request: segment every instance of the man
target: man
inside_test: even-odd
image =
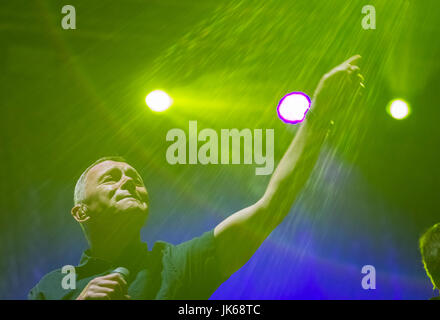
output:
[[[176,246],[162,241],[156,242],[151,251],[140,239],[140,231],[147,219],[149,208],[148,194],[143,182],[136,170],[120,158],[102,158],[86,169],[78,181],[75,190],[75,204],[71,211],[73,218],[81,224],[90,247],[84,252],[79,265],[75,268],[76,280],[76,289],[64,289],[61,285],[64,274],[58,269],[45,276],[29,293],[29,299],[208,299],[220,284],[247,262],[265,239],[285,217],[310,175],[330,127],[331,120],[326,116],[336,113],[349,102],[363,85],[359,69],[354,63],[361,56],[354,56],[329,72],[322,78],[314,95],[312,108],[275,171],[263,196],[254,204],[235,213],[201,236]],[[121,266],[130,271],[130,276],[125,278],[112,270]]]
[[[431,227],[420,237],[419,241],[419,245],[423,264],[426,272],[431,281],[434,290],[440,288],[440,222]],[[437,300],[440,299],[440,297],[435,297],[431,299]]]

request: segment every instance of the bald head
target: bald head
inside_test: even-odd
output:
[[[116,156],[110,156],[108,157],[104,157],[99,159],[93,163],[82,173],[75,186],[74,195],[74,203],[75,205],[81,203],[85,200],[85,185],[88,173],[92,168],[101,163],[105,161],[125,162],[126,164],[126,160],[122,157]]]
[[[123,158],[115,157],[100,159],[87,168],[83,173],[76,184],[74,200],[75,204],[71,212],[74,218],[80,223],[84,230],[85,225],[90,230],[107,230],[104,232],[115,232],[125,225],[127,229],[138,230],[143,226],[148,216],[148,194],[142,179],[136,170],[126,162]]]

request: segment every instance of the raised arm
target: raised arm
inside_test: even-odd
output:
[[[306,119],[301,126],[273,174],[262,198],[254,204],[233,214],[220,223],[214,230],[215,239],[222,272],[226,275],[232,274],[248,261],[268,235],[278,226],[287,214],[307,181],[318,158],[323,144],[331,126],[331,121],[328,117],[329,111],[337,112],[340,107],[341,100],[334,97],[342,94],[350,96],[362,86],[362,77],[359,73],[359,67],[352,64],[361,56],[354,56],[324,75],[320,82],[312,100],[312,106]]]

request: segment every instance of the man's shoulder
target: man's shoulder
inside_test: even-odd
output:
[[[43,276],[37,284],[29,291],[28,295],[28,299],[32,300],[51,299],[57,299],[61,294],[61,296],[66,294],[66,290],[62,288],[62,279],[66,276],[66,272],[63,273],[63,268],[59,268],[49,272]],[[75,268],[75,266],[71,266]]]
[[[36,285],[32,288],[28,294],[28,299],[34,300],[37,299],[46,299],[46,297],[44,293],[48,287],[52,287],[55,283],[59,282],[61,284],[62,275],[61,270],[63,269],[59,268],[58,268],[44,275]]]
[[[186,241],[176,244],[165,241],[159,240],[155,242],[151,251],[150,252],[153,261],[160,261],[161,264],[168,269],[173,270],[182,269],[189,265],[189,262],[196,263],[200,260],[204,262],[206,258],[214,256],[215,249],[213,231],[208,231],[199,236],[194,237]]]
[[[53,270],[44,275],[38,283],[38,285],[43,286],[47,284],[52,283],[57,280],[62,279],[63,275],[62,270],[62,268],[58,268],[58,269]]]
[[[156,256],[156,261],[160,260],[164,265],[168,265],[173,270],[181,270],[183,273],[186,266],[195,265],[199,263],[204,264],[206,260],[215,256],[215,245],[213,231],[208,231],[199,236],[194,237],[186,241],[177,244],[173,244],[165,241],[156,241],[152,250],[152,254]]]
[[[214,247],[214,230],[210,230],[198,236],[194,237],[190,239],[177,244],[173,244],[166,241],[159,240],[154,243],[153,247],[152,252],[158,253],[162,253],[178,251],[184,251],[193,247]]]
[[[167,248],[174,246],[173,244],[165,241],[159,240],[158,240],[154,242],[153,246],[152,251],[162,251],[166,249]]]

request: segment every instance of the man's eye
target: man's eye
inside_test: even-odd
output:
[[[115,177],[110,175],[108,175],[104,177],[103,181],[104,183],[108,182],[112,182],[116,181]]]

